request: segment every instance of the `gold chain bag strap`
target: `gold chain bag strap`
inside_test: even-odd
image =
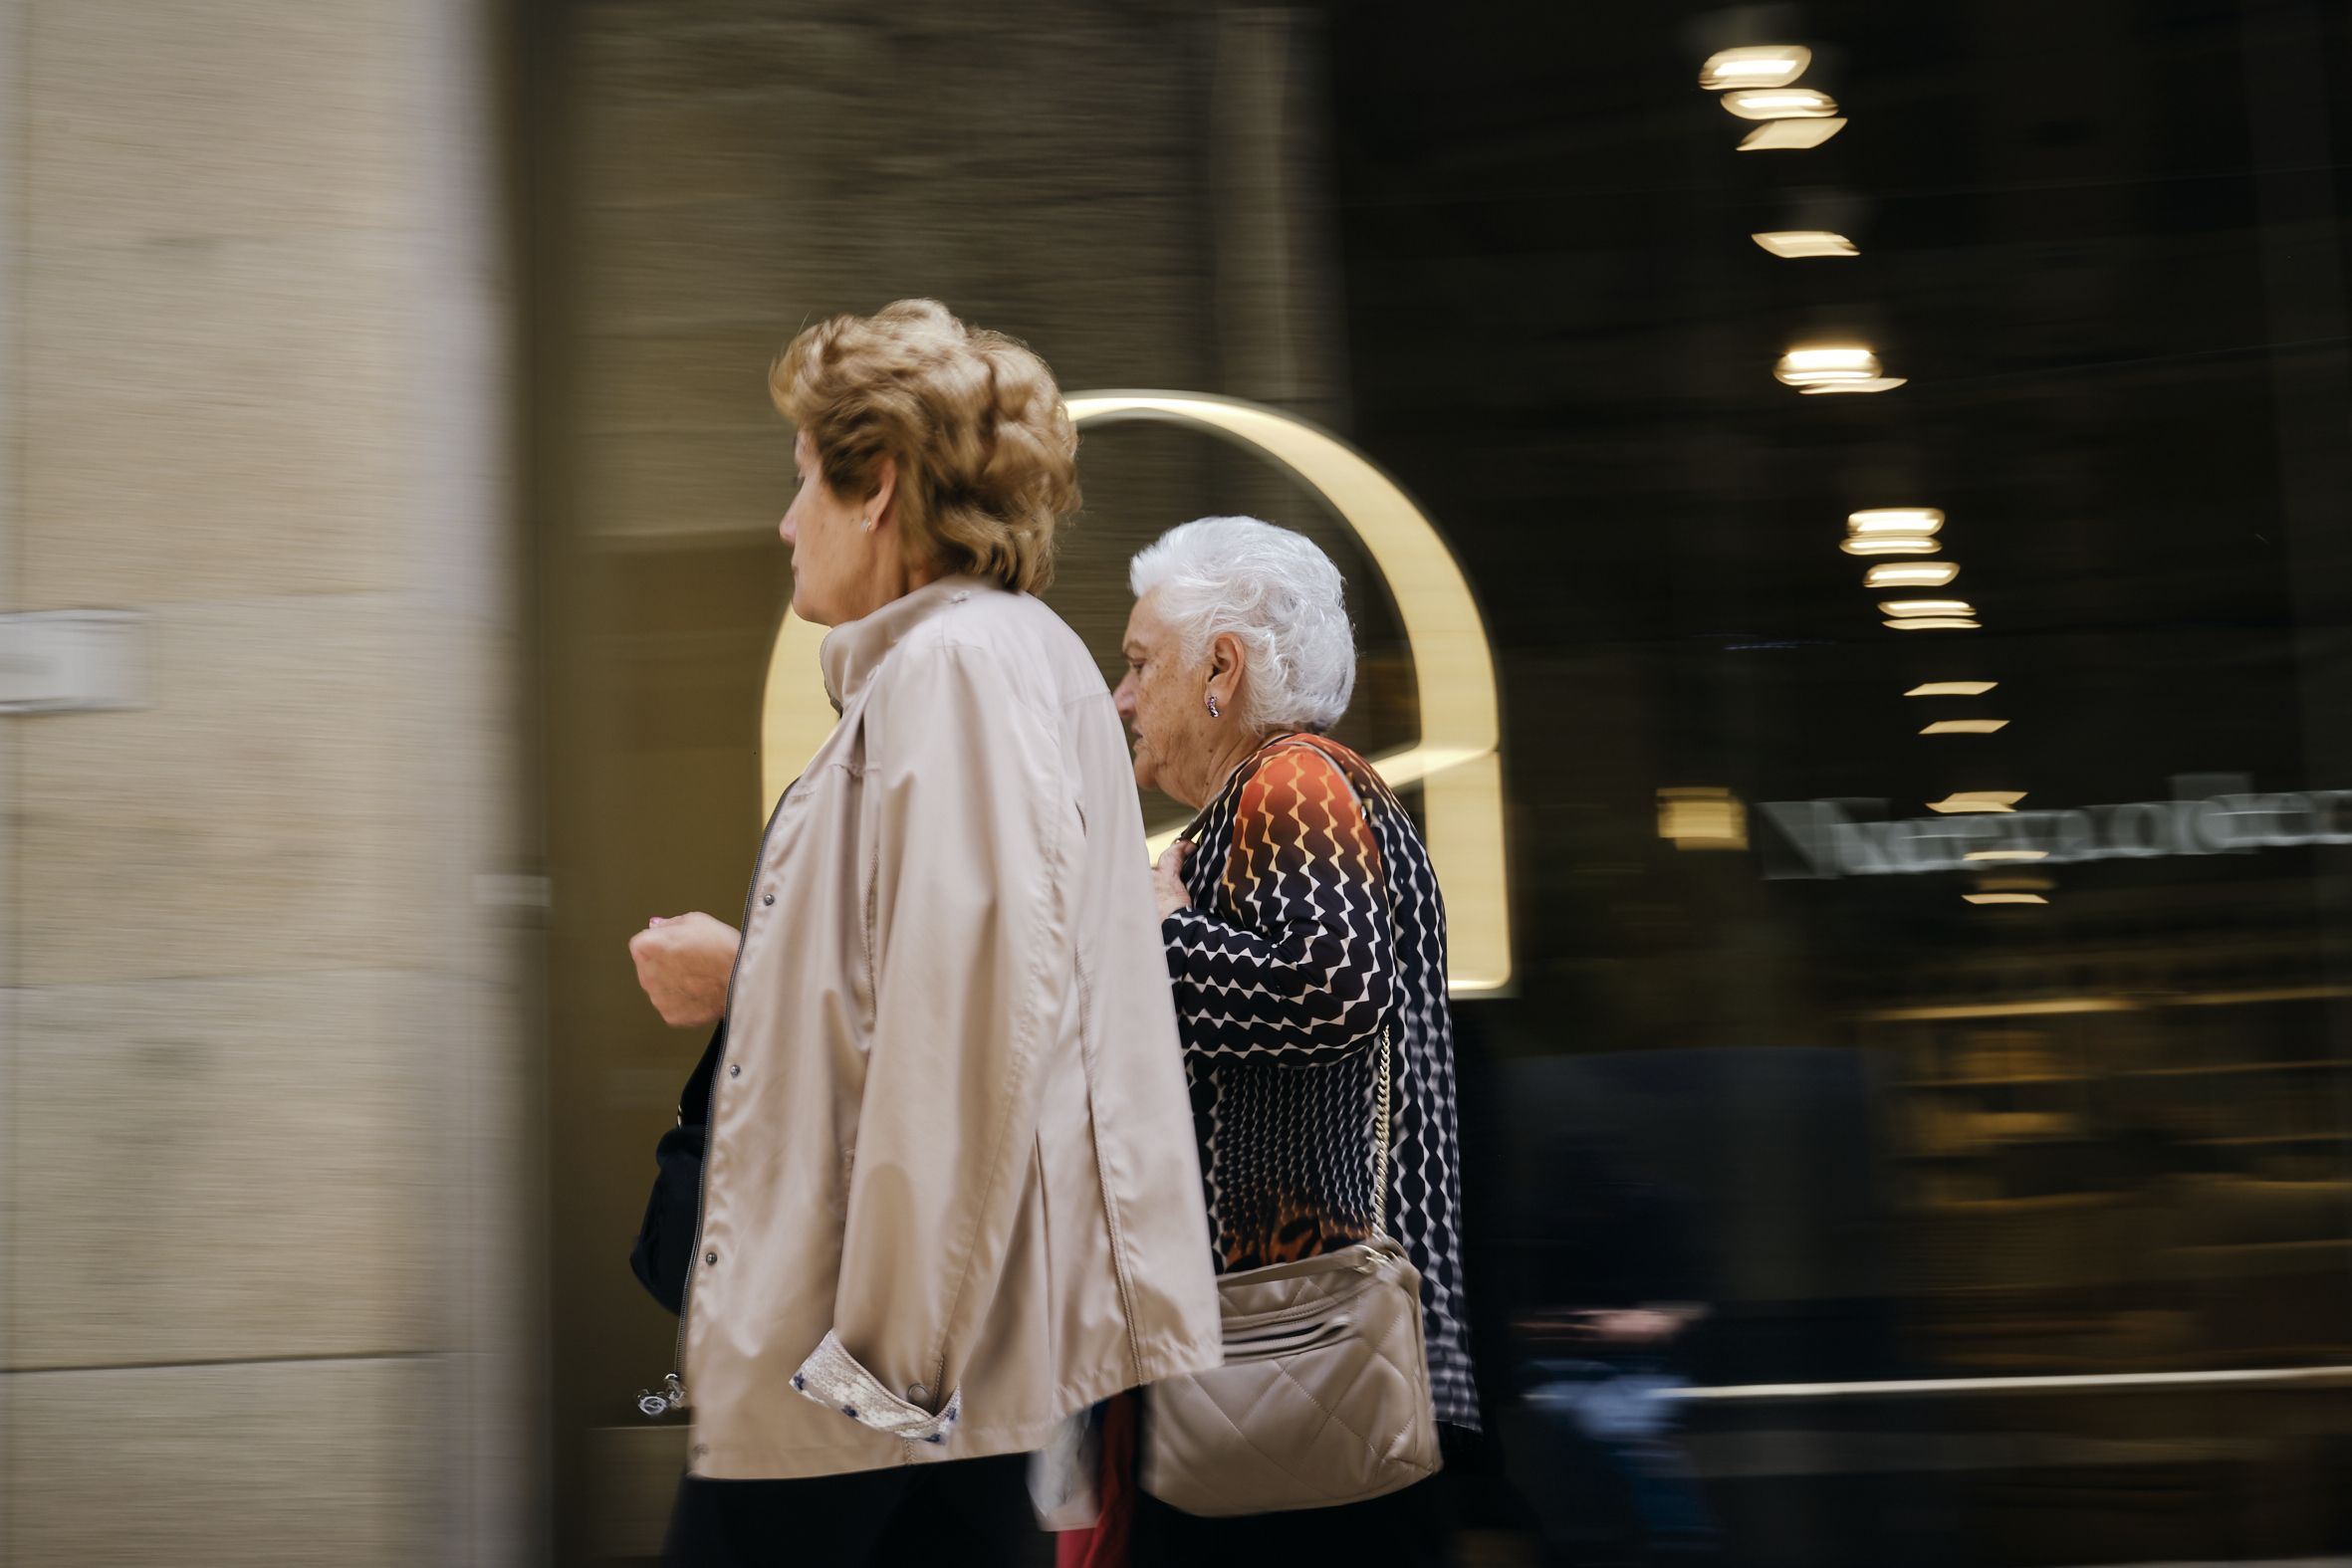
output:
[[[1141,1441],[1140,1481],[1143,1491],[1189,1514],[1227,1516],[1330,1506],[1385,1495],[1432,1475],[1441,1465],[1427,1366],[1419,1275],[1401,1244],[1386,1234],[1392,1045],[1385,1025],[1379,1043],[1374,1131],[1374,1239],[1320,1256],[1224,1275],[1220,1281],[1224,1365],[1150,1386]]]

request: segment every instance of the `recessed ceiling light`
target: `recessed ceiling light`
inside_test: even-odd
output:
[[[2002,719],[1959,719],[1933,722],[1919,732],[1922,736],[1952,734],[1992,734],[2005,728],[2009,721]]]
[[[1838,380],[1800,386],[1798,390],[1805,395],[1865,394],[1883,393],[1908,384],[1908,378],[1875,376],[1857,380]]]
[[[1967,617],[1922,615],[1909,617],[1888,619],[1881,623],[1888,628],[1909,631],[1953,629],[1981,629],[1981,622]]]
[[[1931,535],[1940,531],[1947,518],[1940,509],[1914,507],[1869,509],[1850,513],[1848,517],[1849,532],[1857,535],[1880,534]]]
[[[1977,862],[2026,862],[2039,861],[2047,857],[2047,850],[1988,850],[1970,851],[1964,855],[1963,860]]]
[[[1779,358],[1774,371],[1776,378],[1789,385],[1801,387],[1842,382],[1865,382],[1880,379],[1880,363],[1876,354],[1868,346],[1856,344],[1818,344],[1790,349]]]
[[[1701,88],[1711,91],[1748,87],[1781,87],[1797,81],[1811,61],[1810,49],[1793,45],[1768,45],[1738,48],[1719,52],[1707,59],[1699,78]]]
[[[1840,550],[1847,554],[1857,556],[1896,555],[1932,555],[1941,552],[1941,543],[1929,538],[1885,535],[1854,536],[1841,543]]]
[[[1863,585],[1873,588],[1911,586],[1941,586],[1952,581],[1959,572],[1958,564],[1944,561],[1922,561],[1918,562],[1881,563],[1868,568]]]
[[[1720,102],[1729,112],[1741,118],[1769,121],[1796,118],[1820,119],[1836,116],[1838,105],[1828,95],[1812,88],[1781,86],[1765,88],[1738,88],[1726,93]]]
[[[1996,690],[1999,683],[1988,681],[1953,681],[1924,683],[1906,692],[1905,697],[1966,696],[1981,696]]]
[[[2010,892],[1965,893],[1966,901],[1974,905],[2046,905],[2050,901],[2039,893]]]
[[[1907,384],[1908,377],[1873,377],[1856,381],[1839,381],[1801,386],[1798,391],[1806,395],[1841,394],[1868,394],[1885,392]]]
[[[1842,130],[1849,121],[1842,117],[1823,118],[1794,118],[1770,120],[1751,131],[1738,145],[1738,151],[1778,150],[1802,150],[1818,146]]]
[[[1772,255],[1786,259],[1799,259],[1857,256],[1858,249],[1852,240],[1833,231],[1776,231],[1752,233],[1752,240]]]
[[[1976,612],[1972,604],[1966,600],[1923,598],[1881,601],[1877,607],[1884,614],[1897,617],[1934,616],[1973,616]]]

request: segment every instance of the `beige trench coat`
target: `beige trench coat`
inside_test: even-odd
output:
[[[1102,675],[1077,637],[1043,603],[967,577],[933,583],[827,635],[822,665],[842,718],[773,816],[756,866],[714,1093],[702,1221],[681,1332],[693,1421],[691,1471],[714,1479],[803,1476],[1035,1450],[1061,1418],[1117,1391],[1218,1363],[1218,1306],[1190,1112],[1129,756]]]

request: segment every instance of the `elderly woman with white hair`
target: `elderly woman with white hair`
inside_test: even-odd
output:
[[[1158,864],[1156,883],[1219,1271],[1227,1274],[1323,1255],[1383,1234],[1402,1242],[1419,1274],[1431,1393],[1438,1425],[1475,1430],[1478,1413],[1465,1334],[1455,1074],[1446,984],[1444,904],[1421,836],[1409,812],[1363,758],[1324,733],[1348,707],[1356,659],[1340,571],[1303,536],[1249,518],[1208,518],[1176,528],[1134,559],[1118,710],[1133,730],[1135,778],[1198,811]],[[1237,1517],[1203,1518],[1142,1497],[1135,1523],[1136,1562],[1237,1563],[1358,1543],[1376,1561],[1444,1561],[1446,1525],[1433,1479],[1364,1501]],[[1375,1075],[1392,1056],[1393,1129],[1384,1192],[1373,1198]]]

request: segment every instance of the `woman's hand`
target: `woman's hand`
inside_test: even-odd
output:
[[[1192,907],[1188,888],[1184,879],[1184,866],[1195,846],[1190,840],[1178,838],[1163,852],[1155,866],[1153,875],[1159,918],[1164,920],[1176,911]]]
[[[653,917],[645,931],[636,934],[628,943],[640,985],[664,1021],[675,1027],[709,1028],[724,1015],[728,988],[741,938],[736,928],[698,911],[672,917]]]

